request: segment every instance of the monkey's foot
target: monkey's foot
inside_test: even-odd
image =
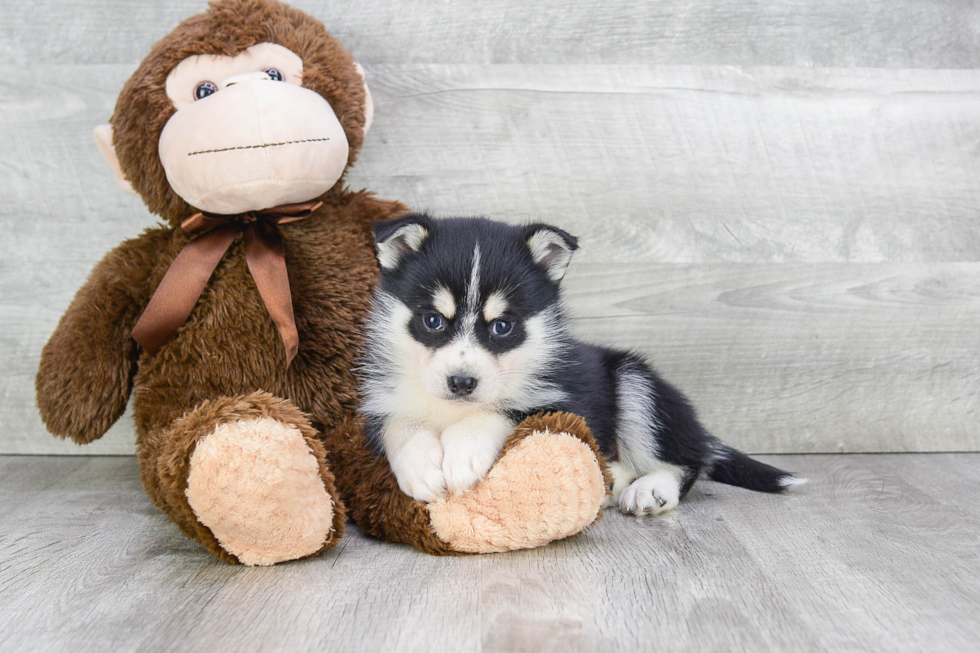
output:
[[[485,478],[462,495],[451,495],[428,506],[431,523],[436,535],[458,553],[488,553],[537,547],[578,533],[597,519],[610,479],[584,420],[574,415],[560,413],[533,417],[523,422],[507,440],[497,461]]]
[[[221,423],[203,440],[198,443],[191,460],[186,493],[189,504],[202,524],[209,528],[223,548],[247,565],[269,565],[314,554],[321,550],[331,534],[334,514],[333,501],[321,480],[318,462],[299,429],[268,417]]]
[[[336,545],[343,534],[346,512],[338,497],[322,443],[306,416],[288,401],[259,390],[248,395],[223,397],[203,402],[174,421],[169,427],[145,434],[138,450],[143,485],[151,499],[187,534],[224,562],[265,565],[321,553]]]

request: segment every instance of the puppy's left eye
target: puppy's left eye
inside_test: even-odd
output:
[[[513,322],[502,319],[495,319],[491,325],[491,331],[493,335],[500,336],[505,336],[512,332],[513,328]]]
[[[429,314],[423,317],[424,324],[429,331],[441,331],[444,327],[444,321],[441,315],[437,314]]]
[[[264,71],[270,78],[271,80],[276,81],[282,81],[283,77],[282,73],[277,69],[271,68]]]

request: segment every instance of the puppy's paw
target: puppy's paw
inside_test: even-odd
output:
[[[428,466],[411,471],[398,478],[400,487],[403,492],[418,501],[425,503],[431,503],[443,498],[446,494],[446,481],[442,469],[434,466]]]
[[[622,512],[636,516],[659,515],[674,508],[678,505],[680,492],[680,477],[676,470],[661,469],[650,474],[640,477],[623,490],[619,497],[619,507]]]
[[[402,492],[418,501],[429,503],[436,501],[444,497],[446,493],[446,479],[443,472],[444,451],[440,442],[433,433],[430,437],[415,437],[395,453],[388,456],[390,465]]]
[[[463,432],[457,425],[446,430],[443,434],[445,453],[442,466],[448,491],[456,495],[464,493],[479,481],[484,478],[498,457],[502,444],[502,438],[489,436],[485,433]]]

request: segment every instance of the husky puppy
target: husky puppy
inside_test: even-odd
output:
[[[778,492],[802,481],[789,474],[755,460],[715,439],[701,426],[686,398],[636,354],[581,343],[569,336],[558,287],[577,244],[576,238],[555,227],[542,224],[514,226],[479,218],[432,219],[424,214],[376,225],[377,256],[382,272],[367,325],[367,341],[361,369],[362,410],[367,417],[367,438],[388,460],[403,492],[424,503],[467,490],[487,473],[514,427],[525,417],[543,411],[569,411],[583,416],[614,473],[613,499],[625,513],[654,516],[675,507],[702,472],[714,480],[758,491]]]

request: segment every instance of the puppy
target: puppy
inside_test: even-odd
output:
[[[636,354],[581,343],[569,335],[558,287],[577,245],[576,239],[560,229],[542,224],[514,226],[479,218],[432,219],[424,214],[376,225],[377,256],[382,272],[367,325],[367,341],[361,369],[361,388],[369,441],[387,458],[403,492],[424,503],[467,490],[487,473],[517,422],[540,411],[569,411],[583,416],[614,473],[613,499],[624,513],[654,516],[674,508],[702,473],[714,480],[758,491],[777,492],[803,481],[723,444],[702,428],[684,395],[662,379]]]

